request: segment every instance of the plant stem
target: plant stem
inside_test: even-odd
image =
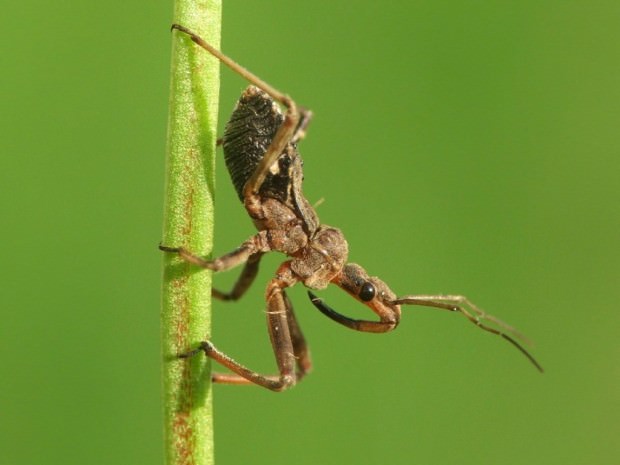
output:
[[[197,47],[184,34],[172,32],[171,90],[168,129],[165,204],[164,211],[163,244],[174,247],[182,246],[199,255],[209,256],[213,247],[214,172],[216,129],[219,88],[219,62]],[[210,364],[203,357],[197,356],[190,359],[179,359],[178,355],[196,347],[199,341],[210,339],[211,323],[211,272],[191,266],[173,254],[166,253],[164,257],[162,304],[162,325],[165,449],[167,465],[213,465],[213,426]],[[189,27],[214,46],[220,48],[221,0],[175,0],[174,22]]]

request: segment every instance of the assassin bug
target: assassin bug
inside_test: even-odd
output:
[[[285,290],[299,282],[313,290],[325,289],[330,283],[338,286],[377,315],[378,321],[353,319],[336,312],[309,290],[308,295],[316,308],[329,318],[349,328],[362,332],[381,333],[395,329],[400,322],[402,304],[432,307],[461,313],[479,328],[503,338],[520,350],[539,371],[543,369],[516,339],[522,337],[514,329],[482,311],[462,295],[410,295],[398,297],[378,277],[370,277],[360,265],[347,263],[348,245],[340,229],[320,224],[317,214],[302,193],[302,161],[296,145],[304,136],[313,113],[297,106],[293,99],[274,88],[211,46],[196,34],[182,26],[175,24],[172,29],[185,33],[194,42],[251,83],[241,96],[226,127],[221,142],[227,167],[237,193],[258,231],[234,251],[213,260],[204,259],[181,247],[159,246],[163,251],[177,254],[187,262],[217,272],[244,264],[243,271],[230,293],[213,290],[213,296],[223,300],[238,300],[255,280],[261,256],[272,251],[281,252],[291,258],[281,264],[266,288],[267,324],[278,368],[279,375],[263,375],[244,366],[220,350],[209,341],[201,342],[198,347],[179,356],[184,359],[202,352],[233,372],[229,374],[213,374],[214,382],[233,384],[256,384],[277,392],[291,387],[311,369],[310,354]],[[287,108],[283,115],[277,103]]]

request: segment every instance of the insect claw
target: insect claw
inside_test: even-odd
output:
[[[193,36],[193,33],[183,26],[180,25],[176,23],[173,23],[171,26],[170,31],[177,30],[184,32],[191,36]]]
[[[187,352],[182,353],[178,355],[178,358],[182,359],[186,359],[194,357],[196,355],[202,351],[206,354],[211,346],[211,345],[208,341],[204,341],[199,344],[199,346]]]
[[[158,248],[162,251],[172,253],[176,253],[180,252],[181,248],[182,247],[172,247],[159,244]]]

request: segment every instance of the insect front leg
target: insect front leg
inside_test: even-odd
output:
[[[311,371],[312,367],[312,363],[309,349],[295,315],[292,304],[288,296],[284,292],[284,297],[287,311],[288,311],[287,319],[297,366],[297,381],[300,381],[305,375]]]
[[[311,371],[312,367],[310,352],[293,310],[292,304],[285,292],[284,294],[285,304],[287,312],[287,320],[297,367],[296,376],[296,382],[299,382],[305,375]],[[247,385],[256,383],[237,374],[219,373],[212,373],[212,381],[215,383],[237,385]],[[266,376],[265,378],[275,381],[279,380],[277,376]],[[198,349],[195,354],[201,349]]]
[[[235,374],[213,374],[213,382],[233,384],[256,384],[274,391],[281,391],[295,384],[311,367],[309,355],[305,341],[294,316],[291,303],[285,293],[285,289],[296,282],[291,273],[288,261],[279,268],[278,277],[271,280],[266,290],[267,306],[266,318],[271,341],[278,368],[279,375],[263,375],[244,366],[220,350],[209,341],[200,342],[199,347],[180,356],[184,358],[193,356],[202,351],[206,355],[232,371]],[[299,371],[294,370],[297,364]]]

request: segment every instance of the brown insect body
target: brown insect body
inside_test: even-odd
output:
[[[303,171],[303,162],[295,143],[289,142],[269,171],[258,191],[259,202],[255,198],[247,199],[243,196],[244,187],[265,155],[284,119],[279,107],[268,94],[254,86],[249,86],[242,94],[226,126],[222,142],[227,167],[234,185],[258,231],[268,231],[271,239],[271,249],[292,256],[291,269],[306,286],[315,289],[324,289],[334,277],[334,270],[339,270],[346,262],[349,247],[339,229],[320,225],[317,214],[302,193]]]
[[[541,371],[541,367],[510,334],[520,336],[513,329],[480,310],[463,296],[445,295],[417,295],[398,298],[380,278],[369,276],[361,266],[347,263],[348,244],[340,230],[321,224],[315,211],[302,194],[303,164],[297,148],[298,141],[302,139],[312,115],[309,111],[297,107],[295,102],[237,64],[184,27],[173,24],[173,28],[185,33],[195,42],[254,84],[248,87],[241,96],[227,124],[222,141],[226,164],[237,193],[258,231],[234,251],[213,260],[201,258],[181,247],[160,246],[161,250],[177,253],[188,262],[215,271],[223,271],[244,264],[242,274],[230,293],[213,290],[213,296],[225,300],[238,300],[255,280],[261,256],[272,251],[282,252],[291,258],[281,264],[266,290],[267,324],[279,372],[276,376],[267,376],[248,369],[218,349],[209,341],[204,341],[195,349],[180,357],[190,357],[201,351],[231,370],[235,374],[214,374],[213,381],[234,384],[257,384],[276,391],[291,387],[311,369],[309,351],[285,290],[299,282],[311,289],[324,289],[332,282],[376,313],[378,321],[351,319],[335,311],[309,291],[310,300],[321,312],[336,322],[358,331],[380,333],[394,330],[401,319],[401,304],[420,305],[460,312],[476,325],[511,342]],[[280,110],[276,101],[288,109],[284,115]],[[500,329],[482,323],[483,318]]]

